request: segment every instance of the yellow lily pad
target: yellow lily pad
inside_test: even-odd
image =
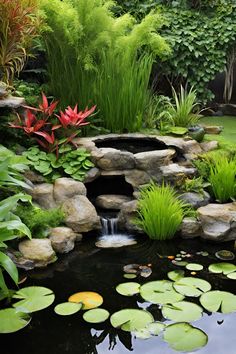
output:
[[[87,310],[99,307],[103,302],[103,299],[101,295],[95,292],[85,291],[87,292],[79,292],[74,294],[69,297],[68,301],[71,302],[78,303],[82,303],[83,305],[82,309],[85,310]]]

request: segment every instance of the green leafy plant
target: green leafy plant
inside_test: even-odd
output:
[[[211,185],[212,191],[214,196],[219,202],[223,203],[235,198],[236,196],[236,163],[235,159],[229,159],[224,156],[219,156],[219,158],[215,158],[210,165],[210,171],[208,180]]]
[[[90,161],[90,153],[83,149],[78,149],[74,150],[69,146],[63,146],[58,149],[59,154],[58,159],[54,153],[45,154],[47,152],[42,151],[37,147],[32,147],[23,153],[24,156],[28,158],[29,162],[33,169],[45,176],[51,181],[63,176],[69,176],[76,180],[82,181],[84,179],[86,172],[95,165]]]
[[[193,179],[187,178],[185,178],[183,183],[181,185],[181,190],[185,192],[194,192],[202,194],[204,193],[204,188],[208,187],[211,184],[204,182],[204,181],[202,177],[201,176],[199,177],[194,177]]]
[[[149,56],[150,52],[158,57],[162,57],[169,53],[169,48],[165,41],[157,32],[162,25],[164,20],[160,13],[151,13],[139,23],[129,14],[117,18],[111,12],[113,1],[95,0],[89,1],[85,0],[75,1],[43,0],[40,5],[44,12],[49,29],[44,35],[48,67],[50,89],[54,96],[60,99],[62,106],[75,103],[79,94],[81,107],[86,107],[88,102],[95,102],[100,110],[98,114],[101,125],[114,131],[134,130],[140,127],[149,94],[147,86],[154,57]],[[140,57],[141,49],[145,47],[148,57]],[[75,76],[78,80],[70,80]]]
[[[36,238],[42,238],[48,236],[50,227],[54,227],[58,226],[63,223],[65,218],[64,214],[60,208],[46,210],[32,204],[21,204],[17,206],[15,213],[30,230],[33,237]]]
[[[176,193],[172,187],[167,185],[162,184],[162,186],[154,185],[156,184],[152,183],[146,188],[141,191],[140,196],[138,204],[138,214],[139,216],[136,222],[142,229],[151,239],[164,240],[168,239],[173,238],[179,227],[181,223],[184,216],[186,215],[188,207],[186,203],[178,199]]]
[[[34,82],[27,82],[22,80],[16,79],[13,83],[14,88],[13,92],[15,96],[24,97],[25,101],[26,101],[27,105],[34,106],[36,106],[39,100],[42,90],[42,85],[39,84]]]

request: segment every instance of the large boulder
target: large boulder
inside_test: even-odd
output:
[[[101,148],[100,151],[102,154],[104,156],[97,161],[97,166],[102,169],[105,170],[118,170],[133,169],[135,166],[135,161],[134,156],[132,153],[125,151],[121,151],[116,149],[110,148]]]
[[[132,200],[131,198],[125,195],[105,194],[107,195],[100,195],[97,197],[95,202],[96,206],[105,209],[110,209],[119,210],[121,209],[123,204]]]
[[[209,204],[205,206],[198,209],[198,217],[201,223],[203,231],[202,238],[209,240],[216,241],[225,241],[236,240],[236,203],[220,204]]]
[[[130,170],[126,170],[125,173],[125,179],[127,183],[131,184],[134,189],[146,184],[150,182],[151,178],[149,174],[146,172],[142,170],[134,169]]]
[[[54,200],[54,191],[53,184],[45,183],[44,183],[36,185],[31,191],[28,192],[32,195],[34,201],[38,203],[40,207],[47,209],[55,208],[56,206],[56,204]]]
[[[75,179],[65,177],[63,178],[59,178],[55,181],[54,188],[54,198],[57,203],[60,203],[64,201],[77,195],[86,195],[87,191],[85,185],[81,182],[73,180]]]
[[[137,153],[134,155],[136,163],[136,167],[139,169],[147,171],[152,170],[154,166],[157,167],[164,165],[168,165],[173,157],[175,156],[175,150],[173,149],[166,149],[162,150],[150,151],[145,152]]]
[[[95,208],[85,195],[78,195],[66,201],[61,205],[66,217],[65,219],[66,225],[74,230],[74,231],[84,233],[82,232],[87,232],[101,228],[100,219],[97,213]]]
[[[33,261],[35,267],[44,267],[53,262],[56,260],[56,256],[55,252],[52,247],[51,241],[48,239],[33,239],[31,240],[25,240],[19,243],[19,250],[24,258]]]
[[[192,217],[188,217],[184,218],[180,227],[180,229],[181,237],[185,239],[194,238],[201,236],[202,231],[201,224],[196,218]]]
[[[71,228],[65,227],[55,227],[50,230],[50,234],[49,238],[51,241],[52,247],[56,253],[67,253],[74,249],[76,238],[76,234]]]

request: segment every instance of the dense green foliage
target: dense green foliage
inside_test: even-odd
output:
[[[44,176],[46,176],[49,181],[52,181],[63,176],[69,176],[76,180],[82,181],[84,179],[86,172],[95,165],[89,160],[90,154],[86,150],[81,148],[73,150],[70,146],[63,146],[58,149],[59,154],[58,158],[54,153],[46,153],[35,146],[30,148],[22,154],[29,160],[29,163],[33,169],[40,173]]]
[[[132,131],[140,127],[140,117],[143,117],[150,94],[147,88],[152,61],[151,57],[139,57],[139,50],[144,46],[147,53],[153,53],[157,56],[162,57],[169,53],[169,48],[165,41],[157,32],[163,24],[163,17],[158,13],[151,13],[138,24],[132,16],[127,14],[116,19],[111,11],[113,1],[95,0],[89,1],[85,0],[75,1],[43,0],[41,6],[44,12],[49,29],[44,36],[48,64],[49,82],[52,93],[61,100],[62,106],[74,104],[79,100],[83,108],[89,103],[96,104],[100,112],[100,124],[106,128],[122,131],[128,130]],[[120,117],[119,126],[117,126],[118,117]]]
[[[146,188],[141,191],[139,199],[138,208],[138,212],[139,216],[137,222],[137,223],[142,229],[151,239],[162,240],[173,238],[179,227],[186,212],[187,206],[184,202],[177,198],[177,194],[172,187],[167,185],[158,186],[153,183]]]
[[[17,207],[15,214],[19,216],[24,224],[30,229],[33,238],[39,238],[46,237],[49,232],[49,228],[58,226],[63,223],[64,219],[64,214],[60,208],[50,209],[49,210],[43,209],[31,204],[22,204]]]

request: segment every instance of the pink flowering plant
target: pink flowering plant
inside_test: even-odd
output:
[[[68,106],[65,111],[61,111],[57,115],[56,110],[59,101],[52,102],[50,105],[47,98],[43,92],[42,97],[42,103],[37,107],[33,107],[25,106],[25,112],[23,116],[17,115],[17,121],[13,123],[9,123],[11,128],[20,129],[28,136],[34,139],[40,147],[33,146],[23,153],[28,159],[33,169],[42,174],[49,180],[54,180],[64,175],[68,175],[77,180],[83,180],[87,171],[94,166],[90,159],[90,154],[84,149],[77,149],[77,145],[73,140],[80,132],[80,128],[90,123],[85,120],[95,112],[96,105],[89,109],[87,108],[83,111],[78,110],[77,103],[74,108]]]

